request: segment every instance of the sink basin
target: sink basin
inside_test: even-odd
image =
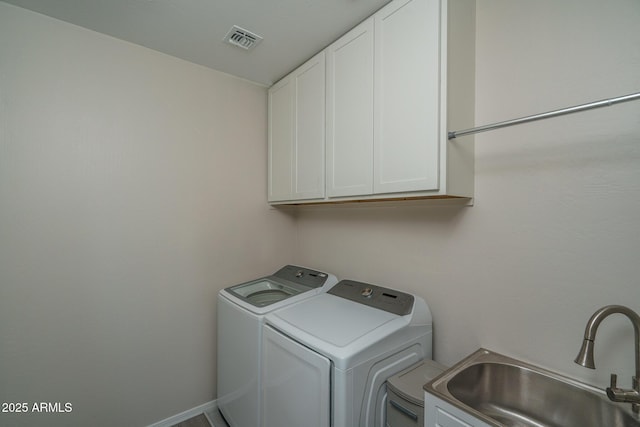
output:
[[[446,401],[492,426],[504,427],[640,427],[640,419],[631,410],[631,405],[612,402],[607,399],[604,391],[543,369],[484,349],[480,349],[424,386],[426,391]]]

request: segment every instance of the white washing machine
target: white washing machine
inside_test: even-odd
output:
[[[217,374],[218,406],[227,423],[232,427],[260,427],[260,374],[262,354],[262,328],[265,315],[268,313],[330,289],[338,281],[334,275],[297,266],[287,265],[272,275],[226,288],[219,292],[217,302]]]
[[[265,318],[263,346],[262,397],[262,427],[385,427],[386,380],[406,368],[424,359],[432,359],[432,316],[424,300],[416,296],[395,290],[354,281],[344,280],[334,286],[331,290],[269,314]]]

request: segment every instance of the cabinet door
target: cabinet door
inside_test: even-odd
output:
[[[374,147],[374,193],[385,193],[405,191],[438,190],[439,167],[440,79],[440,0],[407,0],[392,2],[375,15],[375,45],[376,93],[375,116],[376,127]]]
[[[369,19],[358,26],[327,48],[327,166],[327,197],[371,194],[373,190],[373,151],[374,51],[373,19]]]
[[[324,53],[320,53],[269,89],[268,98],[269,121],[268,126],[268,201],[281,201],[320,198],[324,197],[325,131],[325,68]]]
[[[294,72],[293,81],[295,88],[295,105],[294,109],[295,121],[293,156],[293,199],[324,198],[325,176],[325,59],[323,51]]]
[[[293,161],[292,163],[294,129],[293,92],[294,86],[291,78],[285,78],[269,89],[268,98],[268,110],[269,116],[268,131],[268,201],[275,201],[291,200],[292,196]]]
[[[283,427],[287,426],[324,427],[330,427],[330,388],[331,362],[325,357],[295,342],[268,326],[264,326],[262,391],[261,395],[263,400],[262,411],[263,427]]]

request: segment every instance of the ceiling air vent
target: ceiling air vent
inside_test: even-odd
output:
[[[249,31],[234,25],[229,31],[225,37],[224,41],[235,46],[248,50],[252,49],[256,45],[261,41],[262,41],[262,37],[255,34]]]

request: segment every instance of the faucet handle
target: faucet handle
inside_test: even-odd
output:
[[[610,377],[610,388],[613,389],[617,388],[617,375],[615,374],[611,374]]]

